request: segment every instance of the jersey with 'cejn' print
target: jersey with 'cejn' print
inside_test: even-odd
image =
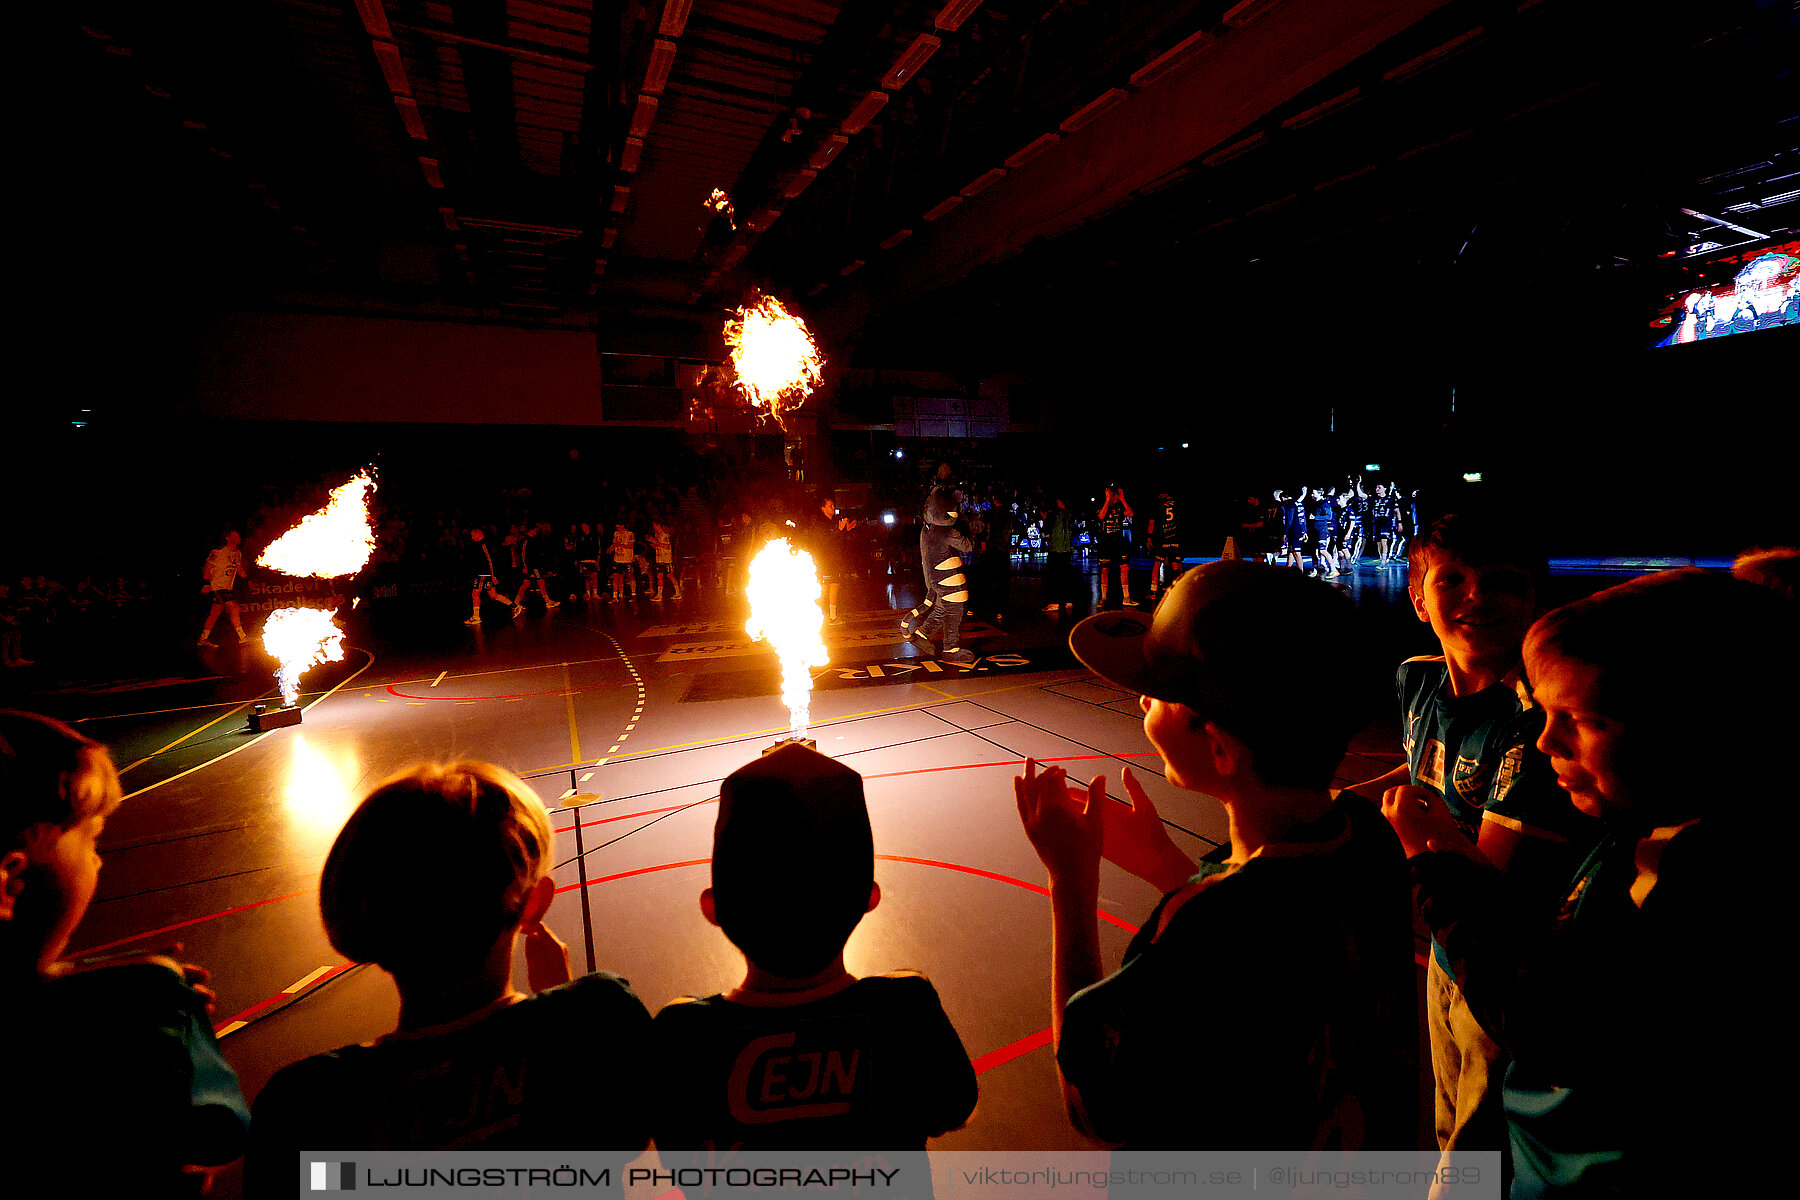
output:
[[[926,1139],[961,1125],[974,1108],[977,1091],[973,1067],[929,980],[917,974],[897,972],[829,986],[792,997],[758,996],[687,998],[672,1002],[656,1016],[653,1028],[662,1089],[653,1131],[660,1150],[923,1150]]]

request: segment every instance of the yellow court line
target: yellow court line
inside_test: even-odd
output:
[[[221,701],[201,704],[113,714],[100,714],[72,719],[69,723],[73,725],[98,721],[128,719],[147,716],[199,711],[219,707],[237,707],[246,702]],[[466,679],[498,674],[507,674],[535,671],[562,664],[550,663],[532,666],[514,667],[448,676],[449,679]],[[584,665],[614,661],[612,657],[607,656],[584,660],[575,660],[569,665]],[[408,683],[425,682],[422,677],[396,680],[388,684],[366,686],[397,686]],[[656,657],[660,652],[654,651],[621,656],[626,659],[638,657]],[[303,691],[300,696],[320,695]]]
[[[584,660],[574,660],[569,663],[554,662],[527,666],[520,666],[447,676],[449,680],[469,679],[501,674],[525,673],[562,666],[587,665],[614,661],[611,655]],[[367,686],[400,686],[404,684],[426,682],[425,677],[421,676],[416,678],[397,679],[385,684],[372,684]]]
[[[254,738],[215,757],[177,774],[148,785],[126,795],[123,799],[129,799],[199,771],[253,746],[274,734],[278,730],[267,730]],[[310,704],[306,705],[303,711],[308,711],[330,697],[371,666],[376,660],[374,654],[357,646],[356,648],[369,657],[364,666],[324,693]]]
[[[959,695],[939,692],[947,699],[919,702],[839,715],[814,724],[822,728],[834,723],[911,710],[1031,687],[1043,687],[1042,681],[1033,681]],[[675,750],[692,748],[787,732],[789,726],[780,726],[618,754],[617,759],[648,756]],[[522,771],[521,775],[532,775],[592,764],[578,761]],[[913,686],[929,687],[921,683]]]
[[[256,701],[244,701],[229,711],[167,744],[159,749],[119,770],[121,776],[128,771],[171,749],[182,742],[240,711]]]
[[[77,718],[69,722],[72,725],[94,721],[127,719],[146,716],[198,711],[218,707],[235,706],[245,702],[222,701],[203,704],[116,714],[98,714],[88,717]],[[302,696],[309,694],[302,692]]]
[[[578,762],[582,758],[577,728],[575,709],[573,701],[573,691],[572,676],[569,663],[562,663],[566,691],[564,697],[573,758]]]
[[[301,991],[321,976],[333,969],[329,966],[321,966],[287,987],[283,989],[284,994],[292,994]]]
[[[270,730],[262,733],[250,741],[233,748],[194,767],[126,794],[123,799],[128,800],[168,783],[184,777],[216,763],[256,744],[271,735],[274,731]]]

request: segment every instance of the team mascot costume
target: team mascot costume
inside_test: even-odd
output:
[[[931,643],[933,633],[941,631],[944,659],[951,661],[974,661],[974,654],[959,647],[963,616],[969,599],[967,558],[973,551],[973,542],[955,526],[959,515],[954,491],[946,486],[934,487],[926,501],[920,538],[921,560],[928,592],[925,601],[902,622],[907,637]]]

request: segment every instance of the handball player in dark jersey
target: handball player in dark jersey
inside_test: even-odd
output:
[[[1172,585],[1183,569],[1183,562],[1177,513],[1178,504],[1175,495],[1168,491],[1158,493],[1155,507],[1152,513],[1149,540],[1152,561],[1148,595],[1153,605],[1158,596],[1160,588]]]
[[[1278,488],[1272,493],[1280,507],[1280,525],[1282,544],[1287,566],[1297,569],[1303,568],[1302,550],[1306,539],[1306,522],[1303,501],[1306,489],[1302,488],[1297,495],[1290,497]]]
[[[1109,484],[1098,517],[1099,529],[1100,603],[1103,607],[1107,602],[1107,581],[1113,567],[1118,570],[1118,588],[1114,598],[1122,605],[1128,606],[1132,603],[1129,586],[1129,550],[1124,531],[1124,521],[1134,515],[1124,496],[1122,487]]]
[[[1370,500],[1362,485],[1361,475],[1352,480],[1340,495],[1340,542],[1342,550],[1341,565],[1347,569],[1359,563],[1362,557],[1367,534]]]
[[[1322,488],[1314,487],[1311,491],[1311,499],[1306,505],[1307,521],[1314,560],[1314,573],[1326,576],[1334,576],[1340,573],[1330,547],[1337,530],[1337,508],[1334,500],[1327,498]]]
[[[1380,565],[1389,565],[1397,559],[1394,525],[1396,514],[1395,500],[1387,484],[1377,482],[1370,504],[1370,518],[1376,538]]]

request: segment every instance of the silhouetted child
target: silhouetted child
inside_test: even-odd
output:
[[[812,750],[790,744],[734,772],[722,783],[710,886],[700,894],[702,911],[744,955],[747,969],[742,984],[722,995],[677,998],[655,1017],[661,1096],[654,1127],[659,1152],[701,1149],[919,1151],[927,1139],[963,1125],[977,1103],[973,1067],[929,980],[911,971],[856,978],[844,968],[844,943],[881,896],[873,877],[872,835],[859,774]]]
[[[54,720],[25,713],[0,711],[0,972],[0,1019],[6,1030],[10,1103],[5,1125],[10,1154],[5,1185],[9,1195],[177,1196],[202,1194],[210,1171],[241,1154],[249,1117],[234,1074],[219,1052],[208,1018],[212,998],[204,970],[152,952],[90,968],[61,958],[96,889],[101,862],[96,845],[106,819],[122,802],[118,775],[105,748]]]
[[[1358,721],[1355,704],[1326,704],[1304,721],[1292,720],[1292,698],[1354,696],[1365,658],[1353,603],[1329,585],[1291,570],[1224,560],[1184,572],[1153,614],[1116,610],[1092,616],[1071,630],[1070,648],[1100,678],[1141,693],[1146,737],[1160,754],[1168,783],[1217,798],[1229,819],[1230,857],[1196,862],[1179,849],[1128,769],[1122,780],[1129,805],[1108,798],[1104,776],[1075,792],[1059,766],[1038,774],[1034,759],[1014,784],[1022,825],[1050,877],[1054,1040],[1070,1114],[1085,1132],[1134,1149],[1409,1149],[1415,1140],[1416,1026],[1406,871],[1400,848],[1372,804],[1352,794],[1333,796],[1329,786]],[[1102,857],[1166,892],[1109,975],[1103,968],[1097,921]],[[1337,648],[1327,662],[1313,651],[1315,643]]]
[[[375,788],[350,817],[330,851],[320,880],[321,915],[332,946],[353,962],[377,964],[393,976],[401,1001],[399,1029],[369,1044],[347,1046],[293,1063],[275,1074],[256,1100],[246,1183],[250,1195],[293,1195],[299,1182],[299,1150],[641,1150],[647,1141],[647,1120],[627,1087],[595,1086],[594,1071],[615,1079],[639,1078],[649,1024],[647,1011],[622,978],[601,971],[570,981],[566,947],[541,923],[556,890],[550,874],[551,830],[542,804],[520,779],[491,763],[466,761],[414,766]],[[514,948],[522,934],[531,995],[512,986]]]

